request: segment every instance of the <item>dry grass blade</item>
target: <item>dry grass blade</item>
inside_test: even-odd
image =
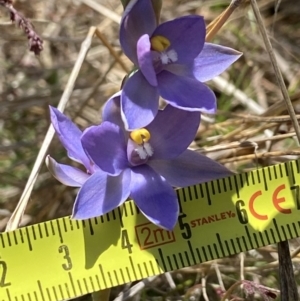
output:
[[[105,16],[113,21],[117,23],[120,23],[121,19],[119,15],[108,9],[104,6],[99,3],[99,2],[92,0],[81,0],[81,2],[89,6],[101,14]]]
[[[24,34],[15,26],[7,26],[9,19],[6,9],[0,18],[0,77],[4,79],[0,81],[0,229],[3,230],[18,201],[22,198],[24,203],[19,205],[13,216],[15,224],[9,228],[14,229],[25,207],[27,222],[24,217],[20,226],[52,220],[70,214],[78,190],[62,185],[51,176],[44,165],[41,169],[36,163],[31,173],[32,168],[43,141],[44,150],[51,144],[48,152],[62,164],[71,163],[57,138],[51,142],[54,132],[50,130],[45,138],[49,123],[48,105],[57,106],[78,56],[80,45],[93,23],[101,31],[98,37],[102,42],[94,38],[88,54],[82,64],[71,98],[65,111],[80,129],[100,123],[99,112],[107,99],[117,91],[131,64],[121,51],[119,37],[119,25],[122,8],[120,0],[49,1],[33,0],[28,2],[16,1],[15,7],[27,16],[44,39],[44,50],[38,58],[28,51]],[[168,21],[180,16],[191,14],[202,15],[207,23],[216,20],[207,27],[208,41],[214,36],[214,42],[243,52],[243,56],[219,77],[207,83],[214,90],[218,100],[218,112],[215,116],[203,116],[197,136],[191,147],[224,164],[234,172],[240,173],[264,166],[274,165],[299,157],[300,152],[295,139],[296,135],[275,77],[249,1],[219,0],[215,1],[163,0],[161,22]],[[163,275],[136,283],[112,288],[110,298],[118,300],[133,299],[220,300],[229,288],[227,300],[239,300],[246,297],[241,291],[241,281],[231,292],[230,287],[238,281],[250,280],[258,284],[270,286],[277,295],[281,276],[278,276],[279,263],[276,246],[266,246],[238,255],[234,255],[182,269]],[[300,49],[297,44],[299,35],[299,8],[290,0],[259,0],[258,4],[267,28],[274,28],[272,41],[276,58],[280,58],[279,65],[299,121],[300,107],[300,71],[299,65]],[[300,263],[300,238],[289,241],[291,252],[293,267],[297,269]],[[75,300],[108,299],[108,290],[81,297]],[[227,7],[235,2],[240,4],[234,12],[234,17],[229,16],[232,9]],[[31,184],[26,184],[27,196],[21,195],[30,174]],[[295,278],[299,284],[300,276],[296,269]],[[201,240],[206,228],[202,227]],[[100,241],[95,234],[95,243]],[[251,299],[260,300],[256,295]],[[227,26],[220,27],[225,21]],[[12,299],[20,298],[12,295]]]
[[[219,160],[219,162],[224,164],[228,163],[232,163],[234,162],[252,160],[262,158],[267,158],[285,156],[299,156],[300,154],[300,148],[299,150],[281,151],[270,152],[262,153],[257,153],[249,155],[240,156],[232,158],[224,159]]]
[[[227,9],[212,22],[207,26],[206,42],[210,42],[223,26],[225,23],[235,10],[235,9],[239,7],[241,3],[245,1],[246,0],[232,0],[230,4]]]
[[[219,76],[211,80],[212,81],[218,90],[222,91],[222,93],[234,96],[237,99],[244,105],[252,112],[257,114],[261,114],[265,112],[265,110],[255,101],[249,97],[242,91],[232,84],[220,76]]]
[[[252,7],[257,21],[268,53],[277,79],[278,84],[282,93],[286,106],[293,123],[298,140],[299,144],[300,142],[300,126],[297,120],[296,116],[290,97],[280,70],[275,57],[271,43],[268,37],[268,35],[261,16],[260,13],[256,0],[251,0]]]
[[[43,142],[40,150],[33,167],[30,175],[20,199],[17,206],[11,216],[8,222],[6,227],[6,231],[11,231],[16,229],[19,225],[27,205],[33,188],[38,176],[41,167],[44,162],[45,157],[50,144],[53,138],[54,134],[54,130],[52,126],[50,126]],[[83,42],[77,59],[63,94],[59,102],[58,109],[63,112],[68,102],[74,87],[75,83],[83,62],[90,47],[92,39],[96,29],[95,27],[91,27],[88,34],[86,38]]]
[[[290,116],[298,139],[298,143],[300,143],[300,127],[296,117],[296,115],[280,70],[277,63],[266,29],[257,4],[256,0],[251,0],[251,4],[257,21],[271,62],[274,69],[278,84],[280,88]],[[283,241],[278,244],[279,266],[279,270],[281,285],[281,301],[292,301],[299,300],[299,296],[296,282],[295,281],[292,263],[290,255],[288,241]]]
[[[120,58],[120,56],[115,52],[113,48],[104,36],[99,29],[96,29],[95,33],[97,36],[106,47],[107,47],[111,54],[120,65],[124,71],[128,73],[130,71]]]

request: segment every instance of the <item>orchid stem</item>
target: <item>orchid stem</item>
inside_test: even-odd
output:
[[[107,48],[108,49],[110,53],[120,65],[125,72],[128,73],[130,71],[120,58],[120,56],[113,48],[110,43],[109,43],[105,37],[98,28],[96,28],[95,33],[96,35]]]

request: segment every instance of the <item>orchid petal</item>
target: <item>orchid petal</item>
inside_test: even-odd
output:
[[[132,197],[136,204],[145,216],[153,223],[161,227],[169,230],[173,229],[177,221],[179,209],[177,197],[175,192],[171,186],[159,175],[153,171],[150,167],[146,165],[135,167],[131,169],[131,192],[130,197]]]
[[[137,45],[137,50],[138,64],[140,68],[141,71],[149,83],[149,84],[153,86],[157,86],[157,82],[156,75],[153,65],[153,59],[151,51],[151,46],[150,42],[149,35],[145,34],[138,40]]]
[[[137,65],[137,55],[136,50],[137,42],[142,35],[146,34],[151,35],[156,27],[156,18],[151,1],[147,0],[143,1],[138,0],[128,4],[123,14],[120,27],[120,36],[119,36],[122,49],[132,62]]]
[[[216,111],[216,98],[212,90],[202,83],[195,79],[187,77],[182,76],[178,76],[167,71],[163,71],[157,75],[158,79],[158,88],[161,96],[169,103],[173,106],[186,110],[193,111],[199,111],[212,114]]]
[[[114,209],[119,206],[128,198],[130,191],[129,189],[130,185],[130,170],[126,170],[116,177],[108,176],[107,173],[98,170],[88,179],[79,191],[74,205],[72,218],[77,219],[85,219],[94,217],[102,215]]]
[[[206,33],[205,24],[203,17],[195,15],[189,15],[172,20],[161,24],[157,27],[153,33],[153,37],[158,35],[166,37],[170,41],[170,45],[167,51],[172,49],[176,51],[178,58],[179,59],[175,62],[180,64],[185,63],[189,63],[193,61],[196,56],[200,53],[204,45],[205,37]]]
[[[77,168],[70,166],[62,164],[57,163],[54,159],[47,155],[46,160],[46,164],[51,174],[59,181],[63,184],[67,186],[76,187],[81,187],[86,181],[89,177],[90,175]]]
[[[147,129],[151,135],[149,142],[154,150],[154,153],[151,159],[170,159],[175,157],[182,153],[190,144],[193,140],[197,132],[200,121],[200,113],[187,111],[176,108],[170,105],[167,105],[164,110],[159,110],[155,118],[147,127]]]
[[[123,130],[125,130],[124,127],[124,123],[121,117],[121,106],[120,101],[121,91],[119,91],[116,93],[109,99],[108,100],[103,107],[102,114],[102,120],[104,121],[108,121],[117,125]]]
[[[121,97],[121,101],[122,115],[125,125],[128,130],[132,130],[136,129],[141,128],[149,124],[154,118],[157,113],[158,109],[158,102],[159,96],[157,88],[150,85],[141,72],[138,71],[130,77],[126,82],[122,91]]]
[[[225,70],[240,57],[242,53],[230,48],[218,45],[207,43],[206,42],[202,51],[199,56],[195,58],[192,68],[192,72],[197,80],[204,82],[212,79],[220,74]]]
[[[66,116],[54,107],[49,106],[50,110],[51,120],[53,126],[57,134],[59,139],[67,151],[69,158],[84,165],[92,173],[92,168],[90,162],[83,149],[81,143],[80,138],[82,134],[78,127]]]
[[[220,164],[205,156],[201,154],[191,150],[187,150],[176,158],[172,160],[152,160],[148,162],[148,165],[152,167],[156,172],[164,177],[170,185],[178,187],[184,187],[225,177],[227,177],[234,174],[232,172]]]
[[[121,129],[116,125],[107,121],[106,121],[101,124],[102,125],[89,127],[83,134],[81,139],[83,147],[87,153],[93,161],[99,167],[104,171],[112,175],[118,175],[127,167],[128,163],[127,159],[125,138],[123,133]]]

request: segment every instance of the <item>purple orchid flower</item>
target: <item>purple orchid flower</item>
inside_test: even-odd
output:
[[[216,109],[216,99],[212,90],[202,83],[213,78],[221,73],[241,56],[241,53],[233,49],[205,42],[206,29],[203,17],[195,15],[184,16],[161,24],[157,26],[155,15],[151,0],[136,0],[129,3],[124,12],[120,29],[120,41],[123,51],[139,69],[131,73],[123,88],[121,98],[122,116],[127,129],[131,130],[143,127],[150,123],[157,114],[159,97],[160,96],[173,106],[184,110],[208,113],[214,113]]]
[[[67,150],[69,157],[85,165],[86,173],[73,167],[60,164],[48,156],[47,161],[48,168],[55,177],[64,184],[77,187],[81,187],[76,198],[73,213],[73,219],[86,219],[105,214],[120,205],[129,197],[133,199],[141,211],[150,221],[159,226],[169,230],[173,229],[176,223],[178,215],[178,203],[176,194],[172,186],[183,187],[231,175],[231,172],[221,165],[199,153],[186,149],[193,140],[200,122],[200,113],[181,110],[169,105],[163,110],[159,110],[155,119],[145,128],[130,132],[125,131],[120,114],[120,97],[116,96],[110,100],[103,115],[105,121],[100,125],[87,128],[83,133],[64,115],[56,109],[51,108],[51,117],[52,123],[62,143]]]

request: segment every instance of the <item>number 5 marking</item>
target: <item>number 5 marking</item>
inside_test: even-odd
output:
[[[59,253],[63,253],[64,255],[64,257],[63,258],[68,262],[63,264],[62,265],[63,269],[66,270],[71,270],[72,268],[72,263],[68,247],[65,245],[61,245],[59,248]]]

